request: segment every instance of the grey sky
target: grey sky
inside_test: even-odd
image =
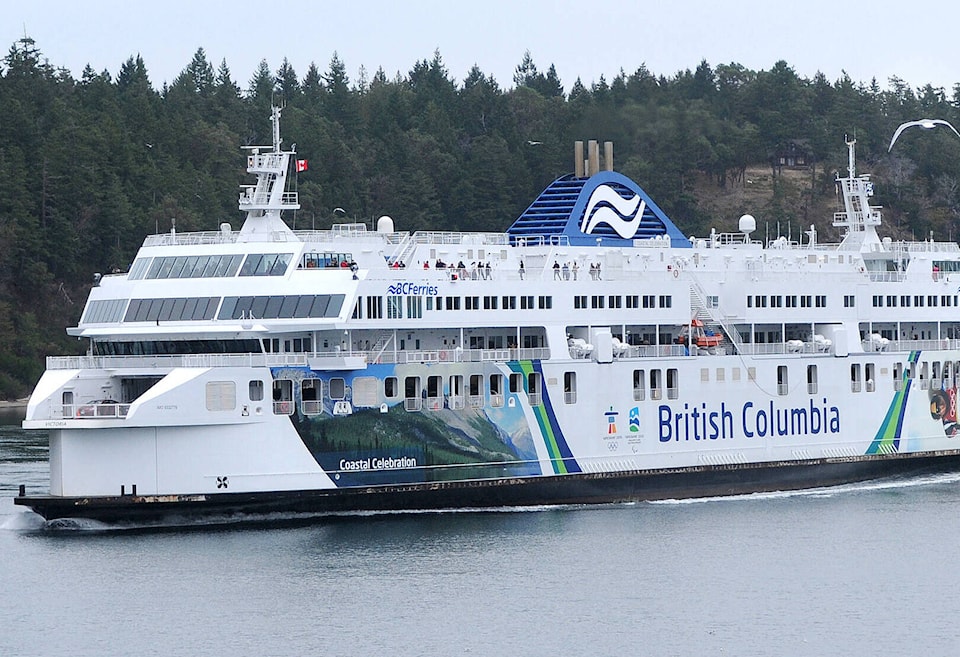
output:
[[[1,0],[0,46],[4,54],[24,33],[33,38],[51,65],[67,67],[78,78],[86,64],[115,75],[126,58],[140,53],[155,87],[173,80],[202,46],[214,68],[225,58],[235,80],[244,90],[262,58],[276,71],[285,56],[301,78],[312,61],[325,73],[335,50],[354,82],[362,65],[370,77],[381,66],[391,79],[398,71],[406,74],[418,60],[430,59],[438,49],[451,76],[460,82],[474,63],[506,89],[512,86],[513,71],[528,49],[542,72],[552,63],[567,90],[578,76],[588,86],[603,74],[609,82],[622,67],[629,75],[643,63],[655,74],[669,76],[707,60],[712,65],[735,62],[753,70],[770,69],[777,60],[786,60],[800,76],[810,78],[820,70],[833,82],[846,71],[855,82],[869,83],[874,77],[884,89],[895,75],[916,89],[928,83],[949,93],[960,78],[960,39],[957,34],[960,6],[953,0],[927,0],[919,10],[920,4],[882,0],[866,3],[814,0],[779,2],[775,0],[660,0],[502,1],[412,0],[392,2],[378,0],[253,2],[248,0],[86,0]]]

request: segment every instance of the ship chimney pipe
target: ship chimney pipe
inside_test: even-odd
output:
[[[588,176],[592,176],[599,172],[599,145],[597,140],[588,140],[588,156],[589,160],[588,167]]]
[[[610,172],[614,171],[613,158],[613,141],[605,141],[604,144],[604,170]]]
[[[584,156],[583,141],[575,141],[575,151],[574,155],[575,173],[575,177],[580,178],[584,177]]]

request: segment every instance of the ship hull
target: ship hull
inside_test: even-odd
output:
[[[201,519],[267,518],[272,514],[338,514],[354,512],[393,512],[468,509],[477,510],[552,505],[587,505],[698,498],[808,489],[893,477],[960,470],[960,450],[947,450],[935,453],[882,455],[851,458],[675,468],[644,471],[591,473],[344,488],[336,489],[190,495],[132,495],[80,497],[44,496],[18,496],[13,502],[28,507],[46,519],[80,518],[112,523],[187,523]]]

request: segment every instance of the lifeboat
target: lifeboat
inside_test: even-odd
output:
[[[687,345],[693,344],[702,349],[713,349],[719,346],[723,341],[723,336],[704,326],[703,322],[698,319],[693,319],[690,324],[683,326],[676,340],[677,344]]]

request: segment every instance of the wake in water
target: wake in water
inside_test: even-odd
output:
[[[411,515],[421,516],[430,515],[490,513],[530,513],[557,510],[582,509],[585,505],[534,505],[530,506],[486,507],[410,510],[367,510],[313,513],[281,512],[259,514],[255,513],[220,515],[213,514],[200,517],[180,517],[172,516],[160,521],[151,522],[109,523],[83,518],[64,518],[47,521],[37,514],[28,511],[15,513],[0,525],[0,529],[24,532],[124,532],[131,531],[211,529],[241,526],[259,527],[268,526],[293,526],[312,523],[323,520]]]
[[[880,479],[839,485],[835,486],[784,491],[776,491],[738,495],[705,497],[684,499],[670,499],[651,501],[648,504],[669,505],[694,504],[726,501],[767,500],[802,497],[828,498],[851,493],[901,489],[948,484],[960,483],[960,472],[947,472],[907,477]]]

